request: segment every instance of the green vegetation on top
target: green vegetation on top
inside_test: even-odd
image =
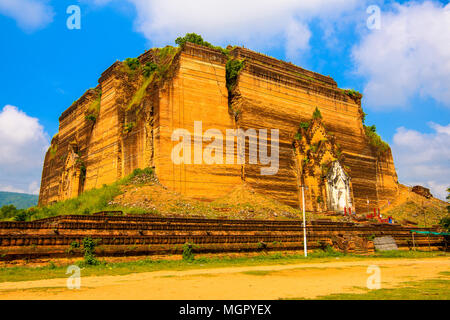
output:
[[[345,89],[343,90],[345,94],[354,99],[360,99],[362,98],[362,94],[359,92],[353,89]]]
[[[37,205],[38,200],[38,196],[29,194],[9,192],[0,191],[0,207],[2,206],[9,205],[13,205],[17,208],[20,209],[24,209]]]
[[[126,58],[124,62],[128,67],[128,68],[132,70],[136,70],[140,67],[140,63],[138,59],[136,58]]]
[[[377,134],[375,125],[369,126],[365,126],[364,124],[365,133],[369,143],[373,148],[377,154],[379,156],[383,154],[389,150],[390,148],[388,144],[382,140],[380,136]]]
[[[202,36],[195,33],[188,33],[183,37],[178,37],[175,41],[176,44],[180,46],[183,46],[186,42],[190,42],[195,44],[209,47],[213,47],[212,46],[210,43],[203,40]]]
[[[219,46],[215,46],[208,42],[203,40],[202,36],[195,33],[188,33],[183,37],[178,37],[175,41],[176,44],[181,47],[185,45],[186,41],[191,43],[208,47],[213,49],[220,50],[223,54],[228,55],[229,51]]]
[[[124,60],[122,68],[123,72],[127,73],[129,77],[133,78],[138,74],[142,74],[143,78],[144,78],[141,84],[137,89],[129,103],[127,104],[126,109],[128,110],[135,106],[139,105],[144,97],[147,89],[152,82],[157,81],[163,81],[168,77],[170,68],[179,49],[172,46],[168,46],[159,49],[155,49],[157,56],[154,61],[147,62],[144,66],[140,64],[140,61],[136,58],[128,58]]]

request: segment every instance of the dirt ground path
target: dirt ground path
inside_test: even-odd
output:
[[[285,265],[234,267],[179,271],[161,271],[115,276],[81,277],[81,289],[69,290],[66,286],[66,279],[61,279],[0,283],[0,299],[252,299],[309,298],[336,293],[360,293],[366,287],[367,279],[370,275],[366,272],[369,265],[380,266],[382,288],[391,288],[397,286],[402,282],[422,280],[440,277],[439,272],[450,271],[450,257],[444,257],[423,259],[371,259],[355,261],[340,261],[321,263],[308,263]]]

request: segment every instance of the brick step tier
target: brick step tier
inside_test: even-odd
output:
[[[150,216],[140,216],[72,215],[56,217],[29,222],[0,222],[0,259],[12,259],[19,257],[31,258],[43,255],[57,256],[69,250],[74,242],[80,243],[87,236],[97,240],[105,255],[115,255],[114,250],[122,246],[145,246],[138,254],[158,254],[159,246],[163,246],[166,251],[179,250],[179,246],[189,242],[201,247],[211,247],[214,252],[225,252],[238,250],[297,250],[299,245],[303,248],[303,229],[301,221],[294,220],[286,221],[240,220],[183,218],[165,218]],[[410,228],[397,225],[343,223],[326,221],[322,222],[313,221],[307,228],[308,248],[313,250],[324,244],[332,245],[342,251],[364,254],[373,252],[373,243],[368,240],[375,236],[392,235],[400,249],[406,250],[414,248]],[[422,250],[441,250],[448,247],[445,238],[441,236],[416,234],[414,238],[415,248]],[[133,255],[134,251],[125,250],[129,255]],[[120,254],[124,254],[122,249],[118,249]]]

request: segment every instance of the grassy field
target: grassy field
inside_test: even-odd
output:
[[[447,272],[441,274],[445,275],[445,279],[435,279],[419,281],[406,282],[402,283],[401,287],[387,289],[371,290],[364,288],[360,288],[368,291],[366,293],[356,294],[358,293],[342,294],[334,294],[318,297],[319,300],[450,300],[450,277]]]
[[[387,258],[400,258],[411,259],[441,257],[448,257],[450,254],[441,252],[397,251],[393,252],[381,252],[371,256],[344,255],[337,252],[318,252],[312,253],[306,258],[301,254],[289,254],[277,253],[246,256],[199,257],[191,261],[187,261],[179,259],[175,260],[156,260],[147,258],[142,260],[121,262],[108,262],[102,261],[97,265],[84,265],[83,261],[78,261],[73,263],[82,266],[83,276],[120,275],[165,270],[183,270],[209,268],[215,268],[235,266],[273,265],[278,264],[317,263],[335,261],[338,259],[341,261],[351,261],[378,258],[382,259]],[[39,267],[21,266],[0,268],[0,282],[11,282],[33,280],[37,280],[67,277],[66,270],[69,264],[61,265],[55,265],[52,261],[48,265]]]

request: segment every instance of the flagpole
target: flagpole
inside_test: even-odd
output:
[[[304,254],[306,258],[307,256],[307,246],[306,229],[306,225],[305,208],[305,198],[304,193],[305,188],[302,184],[302,198],[303,216],[303,225],[304,243]]]

